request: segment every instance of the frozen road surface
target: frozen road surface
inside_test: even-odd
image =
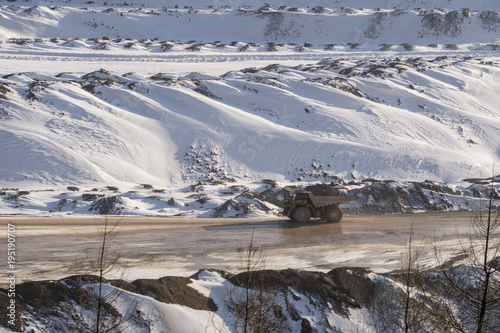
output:
[[[456,238],[469,233],[473,213],[467,212],[450,213],[431,213],[404,215],[356,216],[345,217],[341,223],[335,224],[314,221],[306,224],[297,224],[284,219],[242,219],[226,218],[222,219],[137,217],[122,217],[115,242],[120,245],[120,257],[126,268],[112,273],[108,278],[122,276],[127,280],[177,275],[187,276],[202,268],[213,268],[237,272],[244,248],[248,246],[253,234],[255,245],[261,248],[266,257],[265,269],[284,269],[288,268],[327,271],[338,266],[352,266],[365,267],[380,273],[398,269],[402,249],[413,225],[415,246],[423,240],[428,253],[422,264],[429,265],[436,264],[431,245],[437,244],[443,253],[452,255],[458,251],[459,243]],[[101,217],[44,218],[8,217],[0,217],[2,225],[2,236],[0,240],[0,247],[7,253],[7,224],[15,225],[16,266],[18,282],[34,280],[57,279],[71,275],[88,273],[88,262],[96,259],[90,253],[99,245],[98,226],[102,226],[105,219]],[[113,217],[110,222],[116,222],[119,218]]]

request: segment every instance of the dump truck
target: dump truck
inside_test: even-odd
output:
[[[338,205],[346,203],[355,199],[354,196],[341,195],[337,196],[316,196],[310,191],[294,187],[284,187],[290,194],[284,203],[283,214],[295,222],[306,223],[312,218],[319,218],[330,223],[335,223],[340,222],[343,216],[342,210]]]

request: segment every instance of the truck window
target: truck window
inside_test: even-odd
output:
[[[302,193],[298,193],[296,196],[296,200],[307,200],[308,196],[307,198],[307,194]]]

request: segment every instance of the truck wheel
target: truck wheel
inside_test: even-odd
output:
[[[343,216],[343,213],[340,207],[332,205],[328,207],[325,213],[324,218],[325,219],[330,223],[339,223]]]
[[[306,223],[310,220],[311,216],[311,212],[308,208],[304,206],[300,206],[295,209],[293,213],[293,220],[300,223]]]

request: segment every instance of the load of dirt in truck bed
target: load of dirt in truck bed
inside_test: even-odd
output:
[[[338,191],[339,190],[327,184],[314,184],[316,185],[312,185],[305,187],[305,190],[309,191],[315,196],[337,196],[344,195]]]

